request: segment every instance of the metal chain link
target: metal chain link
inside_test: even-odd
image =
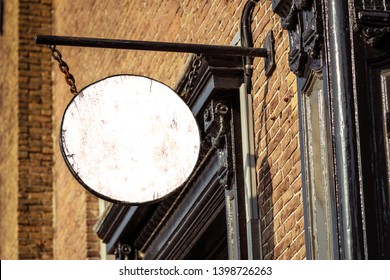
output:
[[[70,74],[69,69],[69,67],[66,62],[62,60],[62,56],[60,52],[56,49],[56,46],[47,46],[50,48],[53,59],[55,59],[59,64],[59,68],[61,72],[65,74],[65,78],[66,82],[70,87],[70,92],[74,95],[78,93],[75,83],[75,80],[72,74]]]
[[[194,58],[191,65],[191,69],[190,72],[188,76],[188,80],[184,88],[184,90],[181,96],[183,99],[187,99],[189,95],[192,91],[194,88],[194,83],[197,77],[198,73],[197,73],[202,64],[202,60],[203,56],[201,54],[197,54]]]

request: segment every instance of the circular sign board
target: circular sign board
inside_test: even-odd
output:
[[[197,161],[200,148],[200,133],[195,119],[189,108],[172,89],[157,81],[142,76],[126,75],[119,75],[106,78],[86,87],[77,94],[66,108],[61,125],[60,138],[60,148],[66,163],[73,175],[84,187],[97,196],[112,202],[134,204],[140,204],[160,200],[179,188],[189,177]]]

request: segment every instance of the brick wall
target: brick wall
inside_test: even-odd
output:
[[[3,33],[0,37],[0,118],[0,259],[18,259],[18,229],[17,225],[18,177],[18,151],[17,146],[18,132],[17,128],[18,116],[18,105],[17,78],[18,74],[17,61],[18,60],[16,51],[18,42],[18,37],[16,25],[18,8],[17,1],[7,1],[4,4]]]
[[[78,187],[74,196],[67,186],[67,180],[76,185],[69,177],[57,186],[58,180],[53,179],[56,174],[53,151],[58,149],[56,132],[53,128],[53,99],[52,64],[49,49],[45,46],[36,45],[34,39],[36,34],[51,34],[53,27],[53,8],[51,0],[17,0],[5,2],[4,34],[1,38],[1,71],[0,116],[1,124],[0,150],[1,154],[0,161],[1,170],[0,175],[0,253],[1,259],[73,259],[100,258],[100,244],[92,228],[98,217],[98,208],[97,199],[90,195],[86,195],[84,190]],[[55,211],[57,201],[65,201],[69,207],[63,223],[57,221],[57,217],[63,214]],[[58,196],[57,188],[70,195]]]
[[[18,67],[19,73],[18,77],[19,107],[18,118],[19,134],[18,132],[19,188],[18,215],[19,259],[53,259],[53,184],[52,169],[53,162],[52,121],[51,65],[49,60],[44,58],[50,56],[47,47],[35,45],[34,34],[45,33],[51,33],[51,1],[45,0],[30,1],[26,0],[19,0],[19,7],[18,34],[19,39],[18,60]]]
[[[303,209],[299,141],[298,104],[295,75],[290,72],[288,64],[288,38],[285,30],[281,28],[280,19],[272,13],[271,5],[272,1],[263,1],[257,8],[254,14],[254,35],[255,45],[259,46],[269,30],[273,30],[275,38],[275,49],[276,69],[270,78],[265,77],[261,62],[255,69],[253,84],[255,139],[257,155],[257,174],[260,212],[262,218],[261,222],[263,247],[263,254],[266,259],[305,259],[305,248],[303,214]]]

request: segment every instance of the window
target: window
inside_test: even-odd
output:
[[[306,81],[306,85],[303,89],[302,102],[303,144],[305,181],[304,183],[306,192],[305,202],[307,211],[307,220],[308,228],[307,237],[309,244],[310,256],[314,259],[332,259],[337,258],[337,249],[335,201],[332,167],[332,153],[330,133],[330,120],[328,106],[328,101],[322,75],[314,72]]]

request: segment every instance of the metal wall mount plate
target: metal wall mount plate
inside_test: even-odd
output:
[[[133,75],[118,75],[106,78],[88,86],[79,92],[71,101],[65,111],[62,121],[60,133],[60,148],[65,161],[73,176],[88,190],[100,198],[117,203],[139,204],[157,201],[167,196],[179,188],[191,174],[197,162],[200,148],[200,133],[195,119],[189,108],[171,88],[157,81],[145,77]]]

